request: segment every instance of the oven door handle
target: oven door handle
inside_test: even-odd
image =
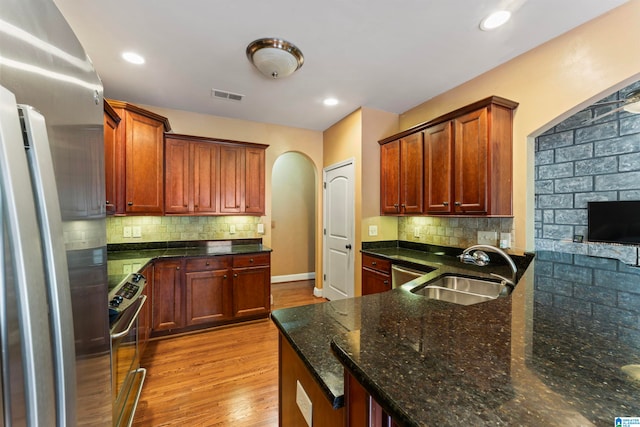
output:
[[[137,308],[136,313],[132,316],[130,321],[126,329],[124,330],[110,335],[112,340],[120,338],[127,335],[133,326],[133,325],[137,319],[140,312],[146,301],[147,297],[146,295],[142,295],[139,297],[141,300],[141,302]]]

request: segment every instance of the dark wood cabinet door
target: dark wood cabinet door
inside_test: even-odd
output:
[[[452,122],[450,121],[429,128],[424,131],[425,175],[425,213],[447,213],[452,212],[453,206],[453,176],[452,172],[453,162],[453,145]]]
[[[231,317],[231,281],[229,277],[229,269],[220,270],[191,272],[185,273],[186,297],[186,303],[185,307],[186,321],[186,326],[209,323],[213,323],[220,320],[224,320]]]
[[[390,274],[377,271],[367,268],[362,268],[362,295],[366,295],[383,292],[387,291],[392,289],[391,276]]]
[[[166,161],[164,178],[165,182],[165,213],[188,213],[190,209],[190,144],[186,141],[174,139],[167,137],[165,141],[165,157]]]
[[[264,214],[265,210],[265,150],[256,148],[247,148],[245,152],[245,183],[244,212],[254,214]]]
[[[488,164],[488,132],[487,107],[454,119],[455,133],[455,165],[454,212],[462,214],[482,214],[487,212],[487,196],[488,188],[487,184]]]
[[[118,176],[119,172],[118,167],[119,162],[118,149],[118,123],[110,115],[105,112],[104,117],[104,145],[105,155],[104,159],[105,165],[105,185],[106,207],[106,214],[116,214],[117,188]]]
[[[381,213],[386,214],[400,214],[400,140],[396,141],[390,142],[381,146],[381,169],[380,173],[381,199]]]
[[[164,205],[163,200],[164,191],[163,160],[163,135],[164,127],[163,123],[128,110],[125,114],[126,168],[125,174],[126,188],[125,193],[126,213],[149,214],[162,214]]]
[[[415,213],[422,213],[423,209],[423,196],[424,192],[423,185],[423,163],[424,159],[423,152],[423,133],[416,133],[401,139],[400,152],[400,212],[404,214]]]
[[[220,211],[223,213],[240,213],[243,211],[244,179],[245,170],[244,169],[244,159],[245,149],[242,147],[237,147],[222,145],[220,149]]]
[[[184,325],[182,306],[182,260],[160,260],[155,263],[153,290],[153,298],[152,329],[156,331],[180,328]]]
[[[233,317],[240,317],[258,315],[269,313],[270,309],[270,267],[255,267],[251,268],[233,268]]]
[[[192,143],[193,151],[193,158],[192,162],[193,166],[193,209],[194,213],[214,213],[218,212],[219,199],[218,194],[219,170],[219,145],[213,143],[198,142]]]

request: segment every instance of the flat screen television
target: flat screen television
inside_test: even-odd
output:
[[[625,244],[640,244],[640,201],[608,201],[604,202],[588,202],[588,240],[595,242],[603,242]]]

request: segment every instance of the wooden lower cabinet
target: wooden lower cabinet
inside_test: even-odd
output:
[[[363,254],[362,259],[362,295],[367,295],[387,291],[392,289],[391,261]]]
[[[186,326],[211,323],[221,320],[229,319],[231,315],[232,292],[228,269],[230,264],[230,257],[190,259],[186,262],[185,277],[186,303]]]
[[[344,407],[336,409],[325,395],[321,388],[286,338],[279,334],[279,427],[305,427],[309,425],[316,427],[345,427],[345,412]],[[310,425],[306,422],[296,402],[296,397],[298,382],[312,402],[312,419]]]
[[[156,260],[154,272],[151,332],[153,336],[161,336],[229,323],[266,317],[270,314],[270,252],[243,255],[215,256]]]
[[[270,313],[270,253],[264,254],[237,255],[233,257],[233,317],[246,317]]]
[[[152,328],[153,332],[177,329],[184,326],[183,316],[182,287],[182,271],[183,259],[162,259],[155,262],[154,273],[153,291],[152,312]]]

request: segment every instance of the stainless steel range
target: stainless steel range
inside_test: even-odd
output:
[[[133,273],[126,277],[122,282],[109,292],[109,314],[111,329],[112,384],[113,400],[113,426],[131,426],[138,403],[146,375],[146,370],[140,367],[138,317],[141,310],[146,301],[146,295],[141,295],[146,284],[146,279],[140,273]]]

